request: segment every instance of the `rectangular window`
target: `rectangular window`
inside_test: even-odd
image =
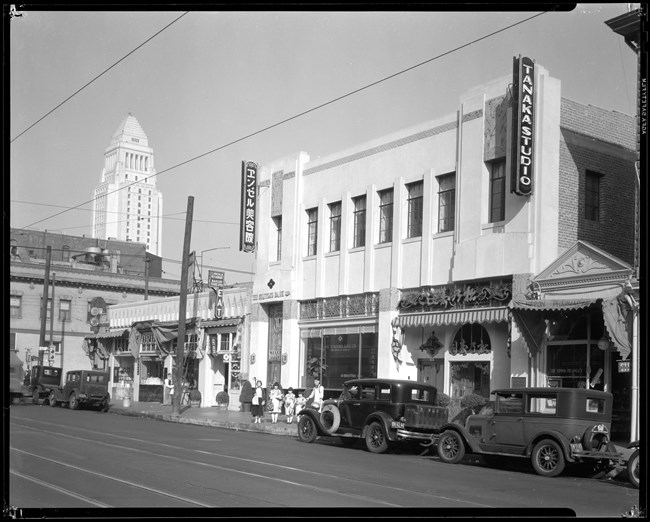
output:
[[[22,296],[12,295],[10,297],[10,317],[15,318],[20,318],[22,315],[21,309],[22,301]]]
[[[340,250],[341,222],[341,201],[328,205],[330,212],[330,252],[336,252]]]
[[[595,221],[599,221],[600,205],[599,206],[600,188],[600,180],[603,175],[590,171],[586,171],[585,190],[585,219]]]
[[[455,201],[455,173],[445,174],[437,177],[439,188],[438,195],[439,203],[439,219],[438,232],[454,231]]]
[[[275,251],[275,261],[281,261],[282,237],[282,216],[277,216],[272,218],[274,227]]]
[[[489,222],[492,223],[502,221],[505,219],[505,186],[506,182],[505,173],[505,159],[493,162],[489,165],[490,171],[490,205]]]
[[[48,297],[47,311],[46,315],[46,319],[49,320],[50,316],[51,309],[52,303],[52,299]],[[41,296],[39,305],[40,307],[39,312],[39,319],[42,319],[42,311],[43,299]]]
[[[423,181],[418,182],[407,185],[408,195],[408,213],[407,234],[407,238],[420,237],[422,234],[423,208]]]
[[[392,240],[393,203],[393,189],[388,189],[379,192],[379,200],[380,198],[379,207],[379,244],[393,241]]]
[[[365,246],[366,218],[366,195],[353,198],[354,214],[354,220],[353,248]]]
[[[61,299],[59,302],[59,320],[62,321],[67,321],[67,322],[71,321],[71,300]]]
[[[307,211],[307,237],[308,241],[307,248],[307,255],[309,256],[316,255],[317,251],[317,237],[318,215],[318,208],[313,208],[308,210]]]
[[[218,348],[222,351],[230,351],[232,347],[232,333],[222,333],[219,335],[220,339],[220,348]]]

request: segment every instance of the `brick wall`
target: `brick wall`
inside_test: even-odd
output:
[[[628,263],[633,264],[634,240],[634,217],[635,171],[633,157],[630,153],[636,146],[636,122],[634,117],[589,106],[562,99],[560,158],[559,247],[563,249],[570,248],[578,239],[587,241]],[[585,178],[587,169],[603,175],[600,186],[600,221],[585,220]],[[596,138],[585,141],[584,137]],[[613,143],[614,147],[604,145]],[[578,136],[583,139],[571,139]],[[599,141],[604,143],[599,147]]]

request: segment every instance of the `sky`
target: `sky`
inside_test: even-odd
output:
[[[239,252],[239,213],[241,161],[253,161],[261,165],[303,150],[315,159],[423,122],[456,113],[460,96],[474,87],[512,74],[512,56],[529,56],[560,80],[562,97],[632,115],[636,113],[637,55],[603,22],[628,11],[625,3],[579,4],[570,12],[514,11],[499,12],[297,11],[268,12],[256,11],[73,11],[27,10],[9,21],[10,166],[9,226],[91,237],[93,189],[101,180],[105,148],[128,112],[137,118],[153,148],[158,188],[163,194],[163,277],[180,280],[188,197],[194,198],[190,249],[203,257],[204,266],[225,271],[225,284],[252,281],[254,254]]]

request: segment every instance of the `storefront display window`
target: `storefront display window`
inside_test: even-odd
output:
[[[577,387],[604,390],[605,352],[599,349],[597,343],[549,343],[547,350],[547,375],[549,383],[556,386],[576,388]]]
[[[468,361],[466,362],[451,362],[452,399],[458,399],[470,394],[477,394],[482,396],[488,398],[490,394],[490,362],[486,361]]]

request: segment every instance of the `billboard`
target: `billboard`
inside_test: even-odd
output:
[[[257,177],[258,167],[256,163],[248,161],[242,161],[241,198],[240,231],[240,251],[247,252],[254,252],[256,241],[256,218],[257,196]]]
[[[513,154],[511,184],[511,192],[523,196],[529,196],[533,193],[534,155],[534,145],[535,81],[535,65],[532,59],[525,57],[513,58],[514,109],[513,114]]]

